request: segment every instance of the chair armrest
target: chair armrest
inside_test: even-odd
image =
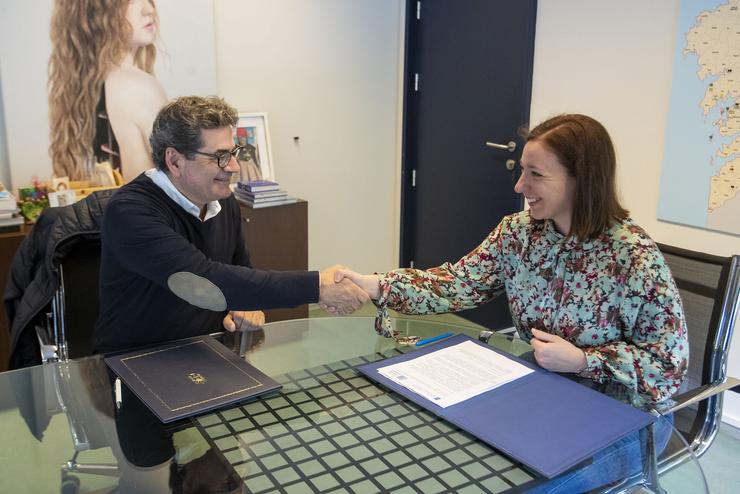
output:
[[[660,411],[663,413],[672,413],[693,404],[740,385],[740,379],[732,377],[727,377],[724,382],[706,384],[682,394],[673,397],[673,401],[677,403],[670,408]]]
[[[41,355],[41,360],[42,364],[59,361],[58,348],[51,340],[48,334],[43,327],[36,325],[35,330]]]

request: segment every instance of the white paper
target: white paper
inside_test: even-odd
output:
[[[531,373],[533,370],[491,350],[483,347],[471,341],[467,341],[411,360],[379,368],[378,373],[444,408],[463,401]]]

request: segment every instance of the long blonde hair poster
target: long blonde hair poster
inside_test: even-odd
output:
[[[169,98],[185,94],[217,94],[212,0],[35,0],[29,3],[3,0],[0,21],[0,77],[4,118],[7,149],[7,170],[0,169],[0,177],[6,186],[16,188],[29,185],[34,177],[46,183],[54,177],[67,177],[71,180],[86,180],[94,177],[96,166],[110,164],[127,182],[152,165],[148,140],[154,116]]]

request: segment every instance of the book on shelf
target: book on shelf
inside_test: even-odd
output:
[[[20,214],[16,213],[12,213],[8,218],[5,214],[0,215],[0,233],[20,231],[21,227],[24,223],[24,218]]]
[[[236,199],[241,203],[246,205],[254,209],[289,204],[297,202],[297,198],[289,196],[282,197],[264,201],[257,201],[257,202],[250,200],[236,194]]]
[[[7,211],[13,212],[17,210],[18,206],[17,202],[14,196],[10,195],[9,197],[0,197],[0,212],[9,212]]]
[[[263,203],[246,204],[252,208],[257,209],[275,206],[290,204],[297,202],[297,198],[289,196],[279,201],[261,202]]]
[[[245,182],[239,181],[237,184],[237,188],[245,191],[254,193],[257,192],[263,192],[279,190],[279,184],[276,182],[264,180],[259,180],[255,181],[251,181]]]
[[[250,202],[262,202],[279,200],[287,197],[287,192],[283,190],[276,193],[262,194],[263,193],[253,194],[248,194],[238,190],[234,192],[237,197]]]
[[[21,212],[18,210],[20,209],[16,208],[11,210],[10,209],[6,210],[0,209],[0,220],[11,219],[13,218]]]

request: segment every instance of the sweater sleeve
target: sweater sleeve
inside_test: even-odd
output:
[[[319,293],[319,272],[285,271],[262,271],[239,265],[230,265],[210,260],[197,248],[172,228],[166,215],[154,208],[145,208],[128,198],[126,200],[112,201],[106,210],[103,229],[104,241],[108,244],[115,259],[125,269],[170,290],[193,305],[213,310],[253,310],[296,306],[301,304],[318,302]],[[245,251],[239,256],[244,260]]]

